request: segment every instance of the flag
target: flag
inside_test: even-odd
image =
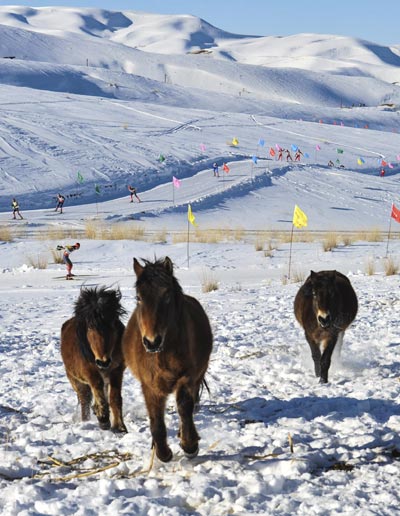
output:
[[[321,149],[320,145],[317,144],[315,148],[316,148],[317,151],[320,151]]]
[[[276,153],[275,154],[275,150],[271,147],[269,153],[271,157],[274,157]]]
[[[100,189],[99,185],[96,184],[95,186],[95,190],[96,194],[100,195],[101,192]]]
[[[205,144],[201,143],[203,144],[200,144],[200,148],[203,153],[206,149],[206,148]]]
[[[224,163],[222,169],[223,167],[223,170],[227,173],[229,173],[230,169],[226,163]]]
[[[305,151],[304,156],[305,158],[309,158],[310,157],[308,153],[306,152]]]
[[[399,153],[396,157],[397,160],[400,161],[400,155]]]
[[[255,165],[256,163],[257,165],[257,158],[254,154],[252,157],[252,160]]]
[[[77,175],[77,181],[79,184],[83,183],[84,179],[80,172],[78,172]]]
[[[393,203],[392,206],[391,217],[395,219],[396,221],[396,222],[400,223],[400,211]]]
[[[166,158],[161,154],[160,154],[158,158],[158,160],[160,163],[164,162]]]
[[[265,145],[265,140],[261,138],[260,138],[258,142],[258,145],[262,147]]]
[[[188,220],[193,226],[197,226],[197,224],[195,222],[195,217],[192,212],[191,206],[192,205],[188,204]]]
[[[174,187],[179,188],[180,188],[181,182],[181,181],[174,176],[172,178]]]
[[[282,150],[279,144],[275,144],[275,148],[279,151]]]
[[[291,147],[292,151],[295,152],[298,150],[298,146],[294,144],[292,144]]]
[[[387,163],[384,159],[383,161],[382,159],[381,164],[382,167],[387,166]]]
[[[337,153],[339,154],[343,154],[344,150],[343,152],[343,149],[337,148]]]
[[[235,136],[232,140],[232,142],[231,142],[233,146],[237,146],[239,145],[239,141],[238,140]]]
[[[305,213],[296,205],[295,206],[293,216],[293,225],[298,228],[304,227],[307,226],[308,220],[308,219]]]
[[[360,156],[357,160],[357,162],[360,166],[361,165],[365,163],[365,160],[362,158]]]
[[[388,165],[389,168],[393,169],[394,168],[393,164],[389,162]]]

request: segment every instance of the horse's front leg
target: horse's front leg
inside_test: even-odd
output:
[[[331,357],[337,341],[338,335],[335,333],[328,338],[323,344],[325,348],[322,354],[321,361],[321,368],[320,383],[328,383],[328,371],[331,364]]]
[[[171,460],[173,455],[171,450],[167,443],[167,432],[164,419],[166,396],[154,393],[150,388],[143,384],[142,383],[142,388],[150,421],[150,428],[152,436],[152,447],[155,447],[155,451],[158,458],[163,462],[168,462]]]
[[[104,391],[104,382],[102,377],[98,374],[92,376],[91,381],[91,387],[94,400],[93,410],[98,420],[101,429],[106,430],[110,428],[110,419],[109,408],[107,400]]]
[[[313,339],[309,334],[305,333],[306,339],[310,347],[311,352],[314,363],[315,374],[318,379],[321,375],[321,355],[320,344]]]
[[[176,394],[176,399],[178,411],[180,418],[180,429],[179,434],[181,446],[186,456],[190,458],[197,456],[199,449],[198,443],[200,439],[195,427],[193,416],[195,401],[192,393],[187,384],[183,384],[178,387]]]
[[[81,421],[88,421],[90,418],[90,404],[92,399],[92,395],[91,391],[90,386],[78,380],[71,375],[67,373],[69,379],[72,386],[77,394],[78,400],[81,407]]]
[[[122,413],[122,394],[121,396],[123,373],[123,367],[118,367],[120,368],[115,369],[110,373],[109,382],[109,403],[111,412],[112,420],[111,431],[118,433],[126,433],[127,429],[124,423]]]

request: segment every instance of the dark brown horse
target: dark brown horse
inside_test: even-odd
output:
[[[357,297],[348,278],[339,272],[332,270],[330,271],[312,272],[296,295],[294,303],[295,317],[304,329],[306,339],[310,347],[315,369],[316,376],[320,378],[320,383],[327,383],[332,353],[338,341],[341,345],[346,328],[351,324],[357,314],[358,306]]]
[[[167,432],[164,420],[165,405],[168,395],[175,391],[177,407],[180,419],[179,437],[181,446],[186,456],[193,457],[197,455],[199,437],[194,424],[193,413],[206,372],[212,347],[212,333],[207,315],[197,300],[183,293],[181,287],[173,273],[173,265],[170,258],[153,262],[146,261],[143,267],[135,258],[133,265],[136,276],[137,305],[127,325],[123,340],[123,351],[126,364],[141,383],[150,421],[150,426],[153,442],[157,456],[161,461],[168,462],[172,457],[172,452],[167,443]]]
[[[120,319],[125,312],[120,303],[121,297],[120,291],[101,287],[99,288],[83,288],[78,299],[75,304],[74,316],[63,324],[61,332],[61,352],[67,376],[78,397],[81,408],[82,422],[90,419],[90,403],[94,397],[93,409],[102,430],[111,428],[114,432],[127,432],[122,416],[122,400],[121,391],[123,375],[125,367],[122,353],[121,344],[124,326]],[[112,418],[112,425],[110,425],[110,407]]]

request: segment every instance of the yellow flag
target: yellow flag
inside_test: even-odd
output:
[[[359,158],[358,157],[357,162],[360,166],[361,165],[363,164],[363,161]]]
[[[195,222],[195,217],[192,212],[191,206],[192,205],[188,204],[188,220],[193,226],[197,226],[197,224]]]
[[[232,145],[234,146],[238,146],[239,144],[239,142],[237,138],[235,136],[232,140]]]
[[[298,228],[304,227],[307,226],[308,220],[308,219],[305,213],[296,205],[295,206],[293,216],[293,225]]]

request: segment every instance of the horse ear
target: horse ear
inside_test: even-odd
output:
[[[133,268],[135,273],[137,277],[139,277],[143,271],[144,267],[140,264],[136,258],[134,258],[133,261]]]
[[[316,274],[315,272],[311,270],[310,273],[310,278],[313,279],[315,278]]]
[[[163,262],[163,265],[164,267],[171,276],[173,273],[173,264],[171,260],[168,256],[166,256]]]

